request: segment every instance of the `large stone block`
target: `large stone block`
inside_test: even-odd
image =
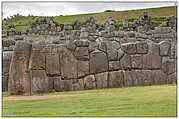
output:
[[[61,78],[61,76],[57,76],[59,77],[55,77],[53,78],[54,82],[53,80],[54,84],[53,83],[54,87],[55,91],[59,92],[60,91],[64,91],[64,82]]]
[[[89,75],[85,77],[84,80],[84,89],[96,89],[96,86],[95,79],[94,75]]]
[[[108,81],[109,85],[108,83],[109,87],[110,88],[117,88],[125,86],[124,85],[124,80],[123,71],[112,71],[114,72],[109,72],[109,76]]]
[[[23,94],[24,92],[24,86],[25,70],[28,69],[29,64],[29,60],[31,48],[31,44],[27,43],[23,41],[18,41],[15,46],[14,52],[12,56],[9,72],[9,79],[8,86],[8,90],[10,94]]]
[[[88,47],[89,45],[89,41],[87,40],[75,40],[74,42],[77,47]]]
[[[153,42],[149,40],[147,41],[148,47],[148,53],[151,54],[155,55],[159,55],[159,44]]]
[[[76,58],[79,60],[84,60],[82,61],[89,60],[89,54],[88,47],[77,47],[74,53]]]
[[[66,48],[66,47],[62,45],[62,47],[61,45],[58,49],[58,51],[60,58],[61,70],[61,74],[62,78],[67,79],[76,79],[77,77],[77,60],[71,51]]]
[[[170,52],[171,45],[169,41],[163,41],[159,43],[160,47],[160,56],[168,56],[169,54],[169,50]]]
[[[89,61],[82,61],[78,60],[77,63],[78,77],[78,78],[83,77],[89,74]]]
[[[146,54],[148,55],[144,55],[143,58],[143,69],[160,69],[161,67],[162,58],[158,55],[150,54]]]
[[[61,75],[60,68],[60,64],[59,55],[57,54],[52,54],[50,55],[46,55],[46,71],[47,75]]]
[[[32,94],[44,93],[48,93],[49,87],[49,83],[48,85],[49,81],[48,78],[46,74],[45,70],[32,70],[31,73],[32,78],[31,81],[31,89],[32,93],[31,91]]]
[[[90,54],[90,73],[99,73],[103,72],[108,71],[108,62],[106,54],[103,52],[97,50],[91,53]]]
[[[142,69],[142,67],[143,61],[142,62],[143,59],[141,58],[143,57],[138,55],[135,55],[131,56],[131,64],[133,69]]]
[[[156,85],[167,84],[167,76],[163,71],[159,70],[153,70],[152,73],[153,78],[155,86]]]
[[[162,62],[162,71],[167,74],[169,75],[170,74],[174,73],[176,70],[176,61],[174,59],[170,59],[165,57],[163,57]]]
[[[45,53],[43,51],[43,46],[39,44],[34,44],[36,43],[32,44],[32,50],[29,64],[29,68],[32,70],[45,70]]]
[[[115,41],[101,41],[99,44],[99,50],[101,50],[105,52],[108,52],[110,50],[117,50],[121,47],[119,42]]]
[[[109,61],[117,61],[118,59],[118,51],[116,50],[109,50],[108,52],[107,50],[108,60]]]
[[[7,51],[9,52],[3,52],[3,58],[2,56],[3,60],[2,64],[3,62],[2,66],[3,64],[2,68],[3,72],[2,70],[2,75],[4,76],[8,76],[9,74],[9,70],[12,57],[13,52],[11,51]]]
[[[2,90],[3,92],[7,92],[8,90],[8,76],[2,76]]]
[[[108,86],[108,72],[104,72],[104,73],[95,74],[96,82],[96,88],[98,89],[107,88]]]
[[[73,79],[72,82],[72,91],[84,90],[84,84],[83,79]]]
[[[132,66],[131,61],[131,56],[127,54],[126,54],[121,58],[120,62],[120,66],[121,64],[122,69],[126,70],[127,69],[131,69]]]
[[[121,47],[121,48],[125,53],[130,54],[136,54],[137,52],[137,50],[136,43],[124,43],[126,44],[122,44]]]
[[[168,84],[177,84],[177,75],[178,74],[174,73],[168,76]]]
[[[148,46],[147,42],[139,41],[141,42],[137,42],[136,44],[137,52],[139,54],[144,54],[148,53]]]
[[[121,65],[119,61],[111,61],[107,62],[109,63],[109,71],[113,71],[117,70],[122,69]]]

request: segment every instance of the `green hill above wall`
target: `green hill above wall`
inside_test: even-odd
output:
[[[150,17],[151,15],[152,20],[160,23],[164,21],[166,16],[170,16],[175,14],[175,7],[173,6],[169,7],[151,8],[146,9],[130,10],[122,11],[118,11],[106,10],[110,12],[106,12],[95,13],[85,14],[71,15],[61,16],[54,16],[53,19],[57,24],[64,24],[64,23],[68,24],[72,24],[77,17],[80,20],[78,21],[84,22],[89,16],[93,16],[98,22],[98,24],[101,24],[103,22],[110,16],[115,20],[120,20],[116,23],[119,24],[123,23],[121,22],[120,21],[125,20],[130,22],[134,20],[135,19],[139,19],[139,16],[141,16],[143,11],[147,11],[149,15]],[[10,24],[14,24],[16,31],[28,30],[29,28],[29,24],[33,22],[35,22],[34,21],[36,17],[42,18],[44,17],[36,16],[18,16],[18,17],[11,19],[7,20],[7,23]]]

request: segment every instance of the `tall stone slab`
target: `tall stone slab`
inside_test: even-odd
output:
[[[12,57],[12,58],[9,71],[9,77],[8,88],[8,92],[11,94],[22,94],[26,92],[24,88],[25,77],[24,73],[25,75],[25,70],[29,68],[29,62],[31,50],[31,44],[28,43],[23,41],[20,41],[16,42],[16,43]]]
[[[61,75],[63,79],[76,79],[77,77],[77,60],[74,55],[72,51],[71,53],[71,51],[67,49],[65,45],[62,45],[58,47],[58,53],[60,57],[61,71]]]

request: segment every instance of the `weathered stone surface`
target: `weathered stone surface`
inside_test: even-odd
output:
[[[117,88],[125,86],[124,85],[124,80],[123,71],[112,71],[114,72],[109,72],[109,79],[108,77],[109,88]]]
[[[151,41],[147,41],[149,50],[148,51],[149,54],[159,55],[159,45],[158,44]]]
[[[79,60],[84,60],[82,61],[89,60],[89,54],[88,47],[77,47],[74,53],[76,58]]]
[[[60,91],[64,91],[64,83],[62,79],[61,80],[61,76],[57,76],[59,77],[53,77],[54,82],[53,80],[54,84],[53,83],[55,91],[59,92]]]
[[[143,61],[142,56],[138,55],[134,55],[132,56],[131,57],[131,64],[133,69],[142,69],[142,67]]]
[[[152,73],[154,82],[154,86],[155,85],[167,84],[167,76],[163,71],[159,70],[153,70]]]
[[[84,89],[96,89],[96,86],[95,79],[94,75],[89,75],[85,77],[84,80]]]
[[[27,70],[29,65],[29,60],[31,48],[31,44],[27,43],[23,41],[18,41],[15,46],[14,52],[12,56],[9,72],[9,77],[8,88],[8,92],[11,94],[22,94],[24,91],[24,76],[25,78],[24,74],[26,68]]]
[[[109,71],[113,71],[117,70],[122,69],[121,66],[120,62],[118,61],[110,61],[108,62],[109,64]]]
[[[103,52],[97,50],[91,53],[90,54],[90,73],[99,73],[104,72],[108,70],[108,62],[106,54]]]
[[[64,91],[72,91],[72,80],[63,80],[64,86]]]
[[[121,47],[119,42],[115,41],[101,41],[99,44],[99,50],[106,52],[113,50],[117,50]]]
[[[84,90],[84,84],[83,79],[76,79],[72,80],[72,91]]]
[[[169,41],[163,41],[159,43],[160,47],[160,56],[168,56],[169,54],[169,50],[170,52],[171,45]]]
[[[121,44],[121,48],[125,53],[130,54],[136,54],[137,48],[136,47],[136,43],[124,43],[126,44]]]
[[[125,52],[124,54],[123,50],[119,49],[118,52],[118,60],[122,60],[120,59],[124,56]]]
[[[89,41],[87,40],[76,40],[74,41],[76,46],[79,47],[88,47],[89,45]]]
[[[108,52],[107,50],[108,60],[109,61],[117,61],[118,59],[118,51],[116,50],[109,50]]]
[[[54,80],[58,77],[48,77],[48,91],[51,92],[54,90]]]
[[[2,69],[3,70],[2,73],[3,76],[8,76],[9,74],[9,70],[12,57],[13,52],[11,51],[7,51],[9,52],[3,52],[3,58],[2,56],[3,60],[3,62],[2,66],[3,64]]]
[[[67,79],[72,79],[77,78],[77,60],[71,51],[66,48],[66,47],[62,45],[58,48],[58,52],[60,56],[61,72],[61,74],[62,78]]]
[[[177,84],[177,75],[178,74],[174,73],[168,76],[168,84]]]
[[[47,55],[46,58],[46,71],[47,75],[60,75],[61,74],[60,69],[60,64],[59,55],[57,54],[50,54],[52,55]]]
[[[163,56],[162,63],[162,71],[167,74],[169,75],[170,74],[174,73],[176,70],[176,61],[175,60],[164,57]]]
[[[32,94],[44,93],[48,93],[49,86],[48,82],[49,84],[49,81],[47,76],[45,70],[32,70],[31,73],[32,77],[31,82],[31,89],[32,93],[31,91]]]
[[[126,70],[127,69],[131,69],[132,66],[131,61],[131,56],[126,54],[121,58],[120,62],[122,69]]]
[[[33,44],[32,45],[32,51],[29,64],[29,68],[32,70],[45,70],[45,53],[43,51],[43,46],[35,43]]]
[[[6,76],[2,76],[2,90],[3,92],[7,92],[8,90],[8,78],[10,77]]]
[[[79,79],[79,77],[83,77],[89,74],[89,61],[82,61],[78,60],[77,63],[78,77]]]
[[[150,54],[146,54],[148,55],[144,55],[143,58],[143,69],[160,69],[161,67],[162,58],[158,55]]]
[[[141,42],[138,41],[136,44],[137,52],[139,54],[144,54],[148,53],[148,46],[147,42],[143,42],[139,41]]]
[[[104,72],[104,73],[95,74],[96,82],[96,88],[98,89],[107,88],[108,86],[108,72]]]

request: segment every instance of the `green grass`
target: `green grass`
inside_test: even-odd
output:
[[[150,8],[146,9],[130,10],[123,11],[105,12],[96,13],[84,14],[73,15],[59,16],[54,16],[54,21],[58,24],[64,24],[64,23],[68,24],[72,24],[75,20],[77,18],[80,20],[78,21],[84,22],[89,16],[93,16],[97,21],[98,19],[98,24],[100,24],[106,20],[109,16],[112,16],[114,20],[126,20],[131,22],[132,21],[135,19],[139,19],[139,18],[142,14],[143,11],[147,11],[148,13],[151,17],[153,21],[161,23],[164,21],[165,21],[165,17],[168,16],[175,15],[175,8],[174,6],[170,6],[170,7]],[[41,19],[44,17],[34,16],[20,16],[20,17],[6,21],[9,23],[7,24],[14,24],[16,29],[16,31],[29,30],[29,24],[33,22],[36,17],[38,17]],[[117,23],[120,24],[122,23]],[[49,17],[48,18],[49,20]],[[4,29],[4,26],[3,27]]]
[[[2,101],[2,115],[6,117],[9,116],[17,116],[44,117],[53,116],[57,117],[62,116],[62,117],[66,116],[77,117],[107,117],[147,117],[177,117],[177,108],[176,85],[161,85],[159,86],[143,86],[139,87],[119,88],[108,89],[90,90],[83,91],[63,92],[50,93],[50,95],[73,94],[85,94],[83,95],[77,95],[66,97],[60,97],[52,99],[31,100],[13,101]],[[4,92],[2,96],[7,96]]]

